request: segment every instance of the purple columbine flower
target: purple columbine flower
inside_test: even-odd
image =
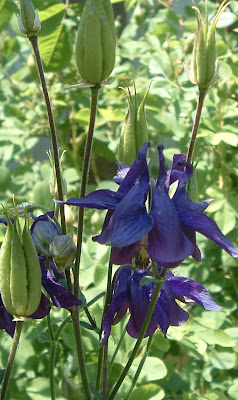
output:
[[[148,274],[148,271],[139,269],[132,273],[130,268],[124,268],[119,272],[115,282],[113,295],[111,303],[104,316],[101,343],[105,344],[109,337],[111,330],[111,326],[116,324],[122,320],[128,309],[130,314],[130,318],[127,324],[126,328],[129,335],[134,338],[138,338],[144,321],[148,311],[154,293],[156,282],[150,283],[140,286],[140,280]],[[163,283],[161,289],[153,314],[144,337],[149,336],[155,332],[159,326],[165,337],[166,337],[169,326],[179,326],[184,324],[189,318],[189,314],[177,304],[176,300],[192,306],[195,302],[202,306],[205,310],[220,310],[221,308],[214,301],[209,293],[200,283],[184,277],[178,276],[174,276],[168,268],[166,275],[166,279]],[[185,297],[194,301],[186,302]]]
[[[92,238],[99,243],[112,246],[111,262],[118,265],[130,263],[132,259],[140,250],[142,246],[146,248],[150,258],[158,262],[161,266],[170,268],[178,266],[184,259],[191,255],[199,262],[201,258],[200,251],[196,244],[196,231],[212,240],[233,257],[238,257],[238,251],[229,239],[224,236],[213,220],[202,213],[207,208],[211,201],[193,202],[186,191],[186,185],[193,172],[193,168],[191,164],[185,161],[186,156],[182,154],[176,154],[171,169],[166,173],[163,146],[159,146],[159,173],[152,197],[151,211],[147,212],[145,204],[149,193],[149,173],[146,158],[146,154],[150,143],[146,142],[141,148],[135,161],[129,169],[123,164],[116,179],[119,184],[119,188],[116,192],[109,190],[97,190],[82,198],[72,198],[64,202],[59,203],[76,206],[100,209],[108,209],[101,234]],[[177,180],[178,186],[172,200],[168,193],[170,184]]]

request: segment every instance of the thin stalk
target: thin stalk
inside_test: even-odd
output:
[[[54,332],[51,322],[50,314],[48,314],[47,317],[47,324],[49,332],[50,338],[50,349],[49,368],[50,390],[51,396],[51,400],[55,400],[56,399],[55,394],[55,388],[54,369],[55,365],[56,349],[55,335]]]
[[[39,75],[40,79],[45,100],[48,117],[51,135],[52,146],[53,152],[54,162],[56,177],[58,193],[58,199],[63,201],[63,192],[61,175],[60,166],[58,145],[54,120],[51,104],[47,87],[42,63],[38,45],[38,38],[34,36],[29,38],[32,45],[35,56],[36,61]],[[61,222],[62,234],[66,234],[66,227],[64,210],[64,206],[60,204],[60,212]]]
[[[6,368],[2,384],[1,396],[0,397],[1,400],[5,400],[7,392],[9,382],[15,358],[16,352],[18,347],[21,334],[24,322],[25,321],[18,321],[17,320],[14,334],[13,341],[10,351],[7,364],[7,368]]]
[[[84,352],[82,339],[79,316],[78,307],[73,306],[72,313],[71,312],[74,331],[75,340],[76,344],[78,360],[81,378],[82,382],[84,397],[85,400],[91,400],[91,396],[89,386],[86,368]]]
[[[192,131],[192,133],[188,150],[187,155],[187,161],[190,162],[192,161],[193,154],[196,140],[197,133],[200,121],[203,105],[204,101],[207,91],[208,90],[199,88],[199,96],[197,106],[195,119]]]
[[[81,182],[80,197],[84,197],[86,193],[90,163],[94,129],[96,117],[97,110],[98,96],[100,85],[98,85],[91,88],[91,101],[90,114],[89,127],[86,141],[83,161]],[[74,295],[78,298],[79,290],[79,269],[81,256],[82,246],[83,229],[84,211],[84,207],[79,207],[78,221],[77,244],[76,258],[75,262],[74,275]]]
[[[104,310],[103,310],[101,327],[100,332],[100,338],[102,333],[103,325],[103,318],[106,311],[109,305],[111,300],[112,290],[112,263],[109,262],[108,274],[107,279],[107,288],[104,306]],[[103,368],[104,373],[106,372],[107,374],[107,368],[105,368],[105,362],[108,363],[107,362],[107,357],[105,361],[104,356],[104,349],[105,348],[101,347],[99,349],[99,353],[97,371],[96,384],[96,388],[99,392],[101,386],[101,382],[102,368]],[[105,387],[105,380],[107,380],[107,376],[104,375],[103,381]],[[103,367],[104,364],[104,369]],[[107,356],[107,352],[106,355]]]
[[[128,373],[129,370],[138,352],[147,329],[151,319],[161,288],[163,282],[162,280],[158,282],[157,283],[155,289],[149,308],[145,319],[139,336],[126,365],[117,382],[110,394],[108,398],[108,400],[112,400],[115,396]],[[166,269],[164,269],[162,273],[166,273]]]
[[[128,400],[130,396],[133,391],[140,374],[141,371],[144,365],[146,359],[149,353],[149,350],[152,343],[153,337],[155,335],[151,335],[148,340],[147,343],[147,345],[144,353],[138,367],[136,372],[134,376],[130,387],[124,398],[124,400]]]
[[[107,341],[104,346],[103,351],[103,397],[102,395],[103,400],[107,400],[107,386],[108,368],[108,341]]]
[[[114,361],[119,350],[122,342],[124,338],[126,331],[126,325],[125,328],[124,328],[119,340],[116,348],[112,356],[110,363],[108,367],[108,376],[113,366],[114,362]]]

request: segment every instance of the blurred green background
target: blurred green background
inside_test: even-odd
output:
[[[198,93],[197,87],[190,83],[184,71],[184,63],[190,64],[196,21],[191,0],[126,0],[113,2],[118,40],[116,63],[113,74],[114,82],[109,86],[104,86],[100,93],[88,192],[100,188],[117,188],[112,181],[117,169],[117,151],[121,129],[127,110],[126,93],[119,88],[129,86],[133,94],[133,81],[140,100],[153,79],[146,104],[146,113],[151,144],[149,156],[151,173],[155,179],[158,171],[157,144],[164,144],[168,169],[174,153],[187,151],[194,118]],[[150,354],[131,400],[173,400],[221,400],[238,399],[237,357],[238,348],[237,303],[238,293],[237,262],[213,243],[198,235],[198,242],[202,252],[202,263],[196,263],[189,259],[176,269],[176,274],[200,281],[223,308],[221,312],[207,312],[198,306],[190,307],[190,320],[181,328],[170,328],[167,341],[159,331],[155,335]],[[0,0],[0,202],[12,208],[12,193],[18,202],[27,201],[53,208],[53,202],[49,190],[51,168],[46,152],[51,147],[46,111],[30,44],[26,37],[19,32],[16,15],[19,4],[12,0]],[[199,199],[214,198],[206,214],[214,219],[224,234],[237,244],[238,128],[238,3],[233,1],[221,18],[216,29],[218,58],[221,64],[219,79],[206,96],[195,152]],[[83,8],[82,1],[33,0],[34,6],[38,8],[42,26],[39,36],[39,44],[52,104],[61,151],[66,150],[63,162],[63,172],[68,184],[68,198],[79,195],[82,159],[88,124],[90,101],[89,89],[67,88],[81,80],[75,65],[74,46],[79,18]],[[49,399],[48,363],[50,343],[46,320],[30,322],[25,330],[18,352],[8,399],[23,399],[44,400]],[[105,288],[109,249],[91,242],[91,236],[100,232],[105,213],[87,209],[82,262],[81,285],[88,301]],[[58,346],[56,372],[59,399],[82,399],[71,323],[63,331]],[[83,330],[90,381],[94,384],[98,346],[97,336],[93,331]],[[110,375],[111,386],[115,382],[135,341],[127,336]],[[0,369],[5,367],[12,338],[1,331]],[[112,329],[115,340],[110,340],[109,355],[111,357],[126,321]],[[76,209],[67,208],[68,230],[76,235]],[[134,365],[116,399],[121,399],[129,387],[136,367]],[[67,316],[67,312],[55,310],[50,314],[55,327]],[[92,314],[100,325],[102,305],[102,299],[91,307]],[[213,17],[219,4],[217,1],[209,1],[209,19]],[[204,1],[194,2],[204,12]],[[0,235],[2,241],[5,230],[1,226]]]

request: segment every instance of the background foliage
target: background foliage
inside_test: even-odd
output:
[[[115,188],[111,180],[117,169],[116,157],[121,127],[127,111],[126,95],[119,87],[129,86],[133,93],[133,79],[140,99],[153,78],[146,109],[151,145],[150,154],[150,167],[155,179],[158,169],[156,145],[165,144],[165,152],[168,168],[174,152],[186,152],[193,123],[198,91],[188,80],[182,63],[190,63],[196,20],[189,0],[132,0],[114,1],[118,39],[117,56],[113,83],[103,88],[100,96],[88,192],[97,188]],[[200,264],[187,260],[175,273],[200,281],[211,293],[223,310],[219,312],[207,312],[197,306],[191,309],[189,321],[181,328],[169,328],[168,341],[159,331],[155,335],[150,354],[131,399],[222,400],[237,399],[238,390],[237,367],[238,337],[237,312],[238,283],[236,262],[213,243],[198,237],[204,259]],[[53,202],[49,190],[51,170],[46,151],[50,146],[48,123],[40,85],[30,45],[27,39],[19,32],[16,15],[18,4],[12,0],[0,0],[0,201],[11,208],[13,192],[17,202],[27,201],[53,208]],[[238,5],[234,0],[219,22],[217,32],[218,57],[221,63],[220,79],[210,90],[206,98],[198,138],[195,156],[197,171],[199,198],[215,198],[208,212],[227,236],[237,244],[238,129],[238,50],[237,21]],[[61,150],[67,150],[63,163],[64,175],[68,183],[68,197],[78,196],[79,191],[81,164],[88,123],[90,101],[88,89],[70,89],[66,87],[79,81],[73,50],[79,17],[84,5],[80,1],[34,0],[34,5],[39,11],[42,27],[39,37],[39,44],[52,101]],[[49,400],[48,361],[50,342],[45,319],[28,325],[22,338],[9,391],[9,399]],[[104,213],[90,210],[86,214],[81,281],[87,301],[104,289],[107,270],[108,249],[91,241],[91,236],[100,231]],[[58,386],[58,399],[80,400],[80,388],[72,327],[70,322],[63,331],[58,345],[56,375]],[[85,329],[84,336],[90,381],[94,383],[98,344],[96,333]],[[111,385],[122,369],[134,341],[126,335],[125,340],[110,374]],[[11,338],[0,331],[1,346],[0,361],[2,369],[6,364]],[[71,208],[66,211],[69,230],[76,233],[76,212]],[[136,367],[134,364],[117,398],[121,399],[129,386]],[[50,314],[56,326],[67,316],[67,312],[57,310]],[[100,323],[102,302],[98,301],[90,308],[94,317]],[[113,328],[113,335],[117,341],[123,329],[124,323]],[[213,16],[218,4],[209,0],[209,16]],[[111,338],[109,352],[111,357],[116,345]],[[1,227],[1,240],[5,232]]]

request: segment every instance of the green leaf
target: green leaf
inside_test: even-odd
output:
[[[209,329],[202,331],[198,332],[196,336],[204,341],[208,344],[211,345],[215,345],[215,344],[219,345],[223,347],[230,347],[234,346],[235,343],[234,342],[230,336],[224,332],[220,330],[210,329]]]
[[[135,389],[130,397],[130,400],[160,400],[164,399],[164,391],[157,385],[153,383],[149,383],[149,384],[140,385],[139,387]]]
[[[60,25],[65,13],[65,5],[61,3],[60,4],[56,4],[49,7],[43,10],[44,11],[39,11],[39,15],[42,27],[41,28],[39,35],[40,36],[38,37],[47,35],[53,32]]]
[[[44,66],[47,71],[55,71],[59,72],[69,65],[72,53],[72,49],[69,34],[63,24],[59,25],[50,35],[41,37],[39,39],[39,44],[40,52]]]
[[[163,379],[167,374],[167,370],[165,364],[159,359],[155,357],[147,357],[142,370],[139,377],[138,381],[141,382],[146,382],[158,380]],[[131,368],[133,372],[134,374],[141,360],[141,357],[137,357],[139,358],[136,358]]]
[[[232,385],[228,390],[228,394],[231,399],[237,400],[238,386],[238,380],[235,380],[234,384],[232,384]]]
[[[218,369],[225,370],[233,369],[236,363],[236,355],[231,353],[225,352],[218,352],[213,356],[212,356],[210,360],[213,366]]]
[[[0,28],[3,28],[7,26],[9,22],[14,11],[16,12],[16,7],[12,0],[0,0]]]
[[[233,133],[225,132],[223,133],[217,133],[214,135],[212,141],[211,139],[211,144],[216,145],[217,145],[222,141],[232,146],[237,147],[238,145],[238,135],[237,135]]]

